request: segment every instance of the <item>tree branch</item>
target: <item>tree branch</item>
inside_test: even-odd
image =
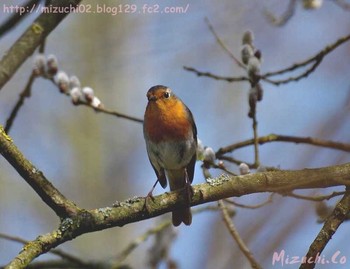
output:
[[[332,213],[326,220],[321,230],[311,245],[307,254],[306,255],[306,263],[301,264],[300,269],[310,269],[314,268],[317,263],[317,259],[320,255],[327,244],[339,227],[347,217],[350,211],[350,192],[347,191],[343,197],[338,203],[334,209]]]
[[[85,268],[89,265],[78,258],[70,254],[58,249],[53,249],[49,251],[50,253],[58,256],[65,260],[67,262],[73,263],[73,264],[81,266]],[[7,240],[12,241],[23,244],[27,244],[28,242],[28,241],[21,238],[0,233],[0,238],[6,239]]]
[[[17,102],[11,112],[9,117],[6,122],[6,124],[4,129],[6,133],[9,133],[10,128],[11,128],[14,121],[21,107],[23,106],[25,99],[30,97],[31,95],[31,91],[32,85],[35,79],[35,75],[33,74],[31,74],[27,83],[23,91],[20,93],[19,98]]]
[[[235,56],[227,47],[224,43],[219,37],[214,28],[207,17],[206,16],[205,21],[210,31],[214,36],[217,42],[220,46],[234,61],[238,66],[244,69],[246,69],[245,65],[238,60]]]
[[[148,204],[148,211],[144,211],[144,198],[136,198],[123,202],[119,202],[113,207],[109,207],[90,210],[79,210],[77,214],[63,220],[59,228],[51,233],[40,236],[35,240],[27,244],[14,260],[10,263],[8,268],[23,268],[31,262],[34,258],[65,242],[83,234],[118,226],[120,227],[127,224],[155,217],[182,207],[186,207],[188,202],[181,190],[175,192],[165,193],[159,196],[155,196],[153,202]],[[201,184],[193,186],[193,196],[190,205],[193,206],[231,197],[237,197],[249,194],[263,192],[286,191],[294,189],[321,188],[344,185],[338,182],[350,182],[350,163],[341,165],[314,169],[307,169],[295,171],[282,171],[266,172],[241,176],[223,176],[213,179],[208,179],[208,183]]]
[[[336,42],[327,46],[315,55],[303,61],[277,71],[270,72],[260,75],[260,79],[268,83],[278,86],[282,84],[288,83],[292,81],[297,81],[308,76],[310,74],[317,68],[322,61],[324,57],[337,48],[337,47],[350,40],[350,35],[348,35],[338,39]],[[184,67],[185,70],[195,73],[198,76],[204,76],[209,77],[216,80],[223,80],[228,82],[249,81],[249,78],[244,76],[240,77],[226,77],[218,75],[208,72],[203,72],[191,67]],[[309,64],[313,64],[311,66],[299,75],[297,76],[279,80],[273,80],[268,77],[284,74],[309,65]]]
[[[90,104],[84,101],[80,101],[75,105],[83,105],[94,109],[95,111],[110,115],[129,120],[139,123],[143,123],[143,119],[142,119],[132,116],[115,111],[108,109],[104,107],[94,107]]]
[[[42,13],[29,27],[23,34],[14,44],[4,56],[0,62],[0,91],[22,64],[35,50],[58,24],[63,20],[68,13],[62,13],[56,12],[54,13]],[[73,7],[79,4],[81,0],[52,0],[51,5],[61,7]]]
[[[238,246],[241,251],[246,257],[250,263],[251,267],[254,269],[262,269],[262,268],[256,260],[251,252],[240,236],[232,220],[231,219],[229,214],[227,208],[222,200],[218,201],[219,206],[222,211],[222,214],[224,222],[230,233],[232,237],[236,242]]]
[[[76,213],[79,209],[74,203],[70,201],[66,198],[49,182],[41,171],[40,171],[28,160],[25,157],[18,149],[15,145],[12,140],[4,131],[0,124],[0,153],[15,169],[22,177],[36,192],[47,205],[60,217],[66,217]]]
[[[21,12],[14,12],[0,27],[0,37],[1,37],[6,33],[12,29],[14,27],[29,14],[31,13],[27,11],[30,11],[33,7],[34,6],[40,2],[40,0],[29,0],[20,7],[23,7],[25,11],[22,15]]]
[[[344,143],[325,140],[309,137],[304,137],[288,136],[275,134],[271,134],[260,138],[259,136],[258,141],[260,145],[267,143],[274,142],[282,142],[301,143],[328,148],[340,150],[347,152],[350,152],[350,144],[346,144]],[[251,145],[254,145],[254,139],[250,139],[245,141],[244,141],[233,144],[226,147],[221,148],[216,152],[216,156],[218,157],[235,150],[241,148]]]
[[[204,76],[209,77],[216,80],[223,80],[229,82],[247,81],[249,81],[249,78],[245,76],[237,77],[226,77],[213,74],[209,72],[202,72],[197,70],[197,69],[190,67],[184,66],[183,68],[187,71],[195,73],[198,77]]]
[[[289,0],[289,3],[287,8],[285,12],[279,17],[277,17],[269,11],[267,10],[264,11],[266,17],[269,21],[272,24],[276,26],[281,26],[285,25],[294,14],[296,7],[297,0]]]

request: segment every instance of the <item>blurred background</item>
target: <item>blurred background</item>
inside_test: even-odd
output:
[[[47,40],[45,53],[57,55],[60,68],[69,74],[78,76],[83,85],[92,87],[106,108],[141,118],[147,102],[146,93],[151,86],[161,84],[169,86],[191,109],[196,121],[200,140],[215,150],[233,143],[252,138],[252,121],[247,116],[249,83],[229,83],[198,76],[184,70],[183,65],[225,76],[240,76],[245,74],[220,47],[204,21],[205,17],[209,19],[218,34],[232,52],[239,58],[242,34],[249,29],[255,34],[255,46],[261,50],[263,58],[262,72],[278,70],[313,56],[327,45],[348,34],[350,28],[349,11],[342,9],[332,1],[325,1],[319,9],[306,10],[299,0],[293,17],[282,27],[273,26],[265,16],[266,10],[279,16],[287,9],[288,2],[279,0],[165,1],[134,1],[140,10],[144,5],[159,5],[160,10],[167,6],[189,6],[185,14],[143,13],[127,14],[70,14],[51,34]],[[10,132],[15,143],[28,159],[41,170],[62,193],[81,207],[89,209],[109,206],[116,201],[147,194],[156,177],[147,157],[141,124],[99,113],[82,106],[74,107],[67,96],[62,95],[50,81],[39,78],[34,83],[31,98],[26,100]],[[349,95],[350,43],[345,43],[327,56],[318,68],[308,78],[277,87],[263,82],[264,98],[257,106],[258,132],[260,136],[272,133],[299,136],[308,136],[350,143]],[[322,226],[318,224],[314,203],[276,195],[272,204],[256,210],[237,208],[237,213],[233,220],[244,241],[264,268],[281,268],[272,264],[272,254],[284,250],[290,256],[303,256]],[[249,264],[236,245],[223,223],[220,212],[210,212],[195,215],[191,227],[179,226],[170,249],[170,256],[180,268],[250,268]],[[0,232],[30,240],[57,227],[59,223],[55,215],[4,159],[0,157]],[[157,218],[81,236],[58,247],[86,260],[105,260],[115,257],[135,238],[166,219],[171,218],[168,214]],[[261,164],[286,169],[298,169],[333,165],[350,161],[349,154],[339,151],[289,143],[270,143],[260,147]],[[11,80],[0,92],[0,122],[3,126],[31,74],[32,56],[22,66]],[[338,249],[350,262],[350,250],[348,246],[349,223],[344,223],[322,253],[329,259]],[[147,268],[150,249],[154,240],[152,236],[124,261],[133,268]],[[20,25],[0,39],[0,54],[3,55],[39,14],[31,14]],[[21,245],[0,239],[0,264],[4,265],[14,258],[21,249]],[[233,152],[232,156],[247,162],[254,162],[253,146]],[[234,199],[239,203],[256,204],[265,200],[268,194],[257,194]],[[20,1],[1,0],[0,24],[10,15],[3,10],[4,5],[24,3]],[[203,183],[204,179],[198,161],[194,184]],[[102,0],[98,2],[112,7],[129,1]],[[303,194],[328,193],[336,189],[326,190],[298,192]],[[96,7],[96,1],[83,0],[81,4]],[[347,265],[329,264],[328,268],[345,268]],[[158,185],[154,194],[164,193],[163,189]],[[56,258],[48,254],[38,260]],[[228,166],[232,171],[238,172],[237,166]],[[284,267],[299,268],[298,264]],[[327,204],[334,205],[336,198]],[[221,171],[212,171],[215,176]]]

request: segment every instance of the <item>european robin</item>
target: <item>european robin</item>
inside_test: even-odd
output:
[[[192,193],[192,189],[191,184],[193,180],[196,159],[197,139],[197,129],[191,112],[185,104],[166,86],[157,85],[149,89],[147,93],[148,103],[145,111],[143,128],[149,160],[156,174],[157,179],[149,195],[151,195],[155,186],[159,182],[163,188],[166,188],[168,179],[171,191],[182,189],[186,190],[187,200],[189,204]],[[172,212],[172,222],[175,227],[183,223],[190,226],[192,220],[192,215],[189,207],[183,209],[179,209]]]

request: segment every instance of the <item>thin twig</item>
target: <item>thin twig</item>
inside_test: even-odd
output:
[[[260,145],[267,143],[276,142],[281,142],[300,143],[327,148],[341,150],[346,152],[350,152],[350,144],[326,140],[310,137],[304,137],[288,136],[276,134],[269,134],[269,135],[257,138]],[[240,142],[221,148],[216,152],[216,156],[219,157],[227,153],[232,152],[237,149],[245,147],[250,145],[254,145],[254,139],[251,139]]]
[[[269,166],[265,166],[261,167],[262,166],[258,166],[254,163],[251,163],[240,160],[237,159],[229,156],[223,155],[221,155],[216,157],[218,158],[216,159],[223,160],[230,162],[234,164],[239,165],[243,163],[245,163],[251,169],[257,169],[260,167],[264,169],[266,171],[277,171],[282,170],[276,167]]]
[[[307,196],[296,194],[292,192],[283,193],[279,193],[280,195],[285,196],[291,197],[299,199],[311,201],[318,202],[326,200],[329,200],[333,198],[338,196],[346,194],[345,193],[345,191],[341,192],[334,192],[328,195],[311,196]]]
[[[234,240],[238,245],[238,246],[241,251],[246,257],[250,263],[251,267],[254,268],[258,269],[262,269],[262,268],[255,259],[253,255],[244,242],[240,236],[234,224],[227,211],[227,209],[223,201],[221,200],[217,202],[222,212],[223,219],[225,224]]]
[[[323,58],[324,57],[320,57],[316,59],[314,63],[311,67],[301,74],[297,76],[286,78],[288,79],[276,80],[268,79],[267,83],[268,82],[277,86],[288,83],[292,81],[296,82],[303,78],[305,78],[314,71],[321,62]],[[266,78],[261,78],[264,79]]]
[[[333,0],[330,2],[332,2],[344,9],[344,10],[349,11],[350,9],[350,4],[348,3],[344,0]]]
[[[335,43],[327,46],[322,50],[315,55],[299,63],[296,63],[286,68],[277,71],[269,72],[261,75],[260,79],[265,81],[276,86],[305,78],[315,70],[319,65],[322,62],[323,58],[342,44],[350,40],[350,35],[348,35],[338,39]],[[229,82],[249,81],[249,78],[244,76],[240,77],[226,77],[218,75],[208,72],[203,72],[191,67],[184,67],[185,70],[195,73],[198,76],[203,76],[211,78],[217,80],[221,80]],[[299,68],[306,66],[313,63],[310,68],[309,68],[297,76],[286,78],[288,79],[277,80],[273,80],[268,77],[282,74],[293,71]]]
[[[267,199],[263,202],[255,205],[247,205],[235,202],[235,201],[228,199],[224,199],[225,202],[235,205],[235,206],[247,209],[257,209],[265,206],[273,202],[273,197],[275,194],[276,193],[271,193]]]
[[[210,168],[219,169],[230,175],[234,175],[232,176],[238,175],[229,170],[223,165],[219,165],[212,162],[204,161],[203,162],[203,163],[201,167],[204,168],[208,168],[206,169]]]
[[[234,55],[227,47],[224,43],[219,37],[214,28],[207,17],[205,17],[205,21],[210,31],[214,36],[217,42],[220,46],[234,61],[238,66],[244,69],[246,69],[246,66],[237,59]]]
[[[12,110],[9,117],[6,122],[4,129],[6,133],[9,133],[11,127],[21,107],[23,106],[25,98],[29,98],[31,95],[31,91],[32,85],[35,79],[35,75],[33,74],[31,74],[27,83],[23,91],[20,93],[19,98],[19,99]]]
[[[261,74],[261,78],[265,78],[277,75],[280,75],[289,72],[293,71],[299,68],[304,67],[314,62],[313,66],[313,70],[312,71],[316,68],[326,55],[328,54],[337,48],[337,47],[350,40],[350,35],[348,35],[340,38],[335,42],[334,43],[327,46],[315,55],[301,62],[297,63],[294,64],[286,68],[277,71],[269,72],[266,73],[262,75]],[[302,75],[307,73],[308,75],[310,72],[310,70],[305,71]]]
[[[254,145],[254,163],[256,167],[259,167],[260,163],[259,152],[258,133],[257,128],[258,123],[256,117],[256,111],[254,108],[253,115],[253,119],[252,117],[253,123],[252,127],[253,127]]]
[[[213,74],[209,72],[203,72],[191,67],[184,66],[183,68],[188,71],[191,72],[195,73],[196,75],[200,77],[203,76],[211,78],[217,80],[223,80],[229,82],[250,81],[249,80],[249,78],[244,76],[238,77],[226,77]]]
[[[169,220],[161,223],[155,227],[152,228],[148,230],[143,234],[139,236],[130,242],[124,250],[120,253],[112,264],[112,268],[116,268],[121,265],[124,260],[142,243],[144,242],[151,236],[161,232],[165,229],[169,228],[171,226],[172,222]],[[205,206],[192,210],[192,214],[195,215],[203,212],[214,211],[218,211],[220,207],[210,205],[206,206]],[[227,208],[228,212],[228,213],[231,217],[235,215],[235,211]]]
[[[118,256],[115,262],[113,262],[112,268],[116,268],[120,266],[125,259],[129,256],[131,252],[135,250],[139,245],[147,240],[150,236],[158,233],[170,227],[171,225],[171,221],[165,221],[160,224],[148,230],[143,234],[139,236],[130,242],[127,246]]]
[[[110,110],[106,108],[102,107],[94,107],[88,103],[83,101],[80,101],[76,104],[79,105],[84,105],[88,107],[93,108],[95,111],[100,112],[111,115],[121,118],[127,119],[135,122],[142,123],[143,123],[143,120],[139,118],[135,117],[120,113],[116,111]]]
[[[294,14],[296,6],[297,1],[295,0],[290,0],[287,8],[285,12],[278,18],[269,11],[267,10],[264,11],[265,15],[267,18],[271,23],[272,24],[277,26],[281,26],[285,25]]]

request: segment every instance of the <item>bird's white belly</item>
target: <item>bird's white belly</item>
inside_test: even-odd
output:
[[[148,151],[154,153],[150,155],[151,161],[154,165],[159,167],[156,168],[163,168],[167,170],[174,170],[183,168],[187,166],[192,158],[196,151],[195,146],[193,139],[188,139],[190,140],[179,142],[160,142],[156,144],[151,142],[147,144]]]

